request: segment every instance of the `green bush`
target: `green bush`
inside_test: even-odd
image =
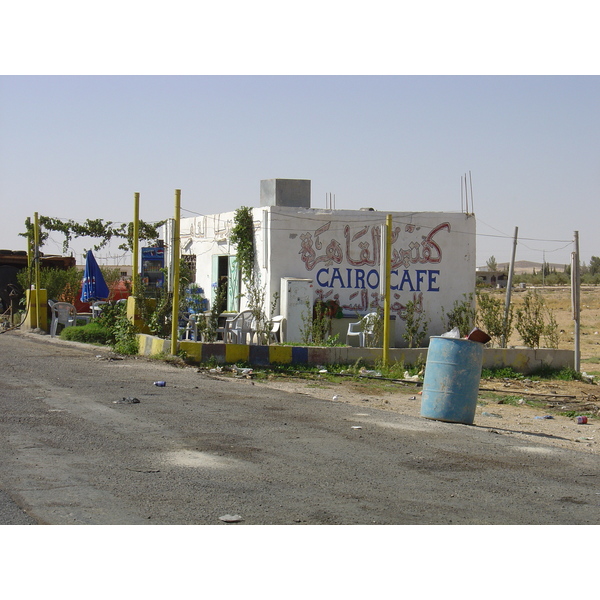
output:
[[[567,381],[583,380],[581,373],[574,370],[569,367],[558,368],[554,368],[549,365],[543,365],[530,374],[531,378],[536,379],[549,379]]]
[[[82,326],[75,326],[64,328],[60,334],[60,338],[64,340],[73,341],[83,343],[97,344],[106,345],[110,344],[112,336],[110,330],[96,322],[92,322]]]
[[[78,295],[80,289],[83,273],[75,267],[66,269],[46,268],[40,268],[40,280],[41,288],[47,290],[47,298],[56,301],[61,301],[73,303]],[[22,269],[17,275],[18,283],[25,289],[29,289],[33,279],[33,272],[28,269]]]
[[[489,368],[483,367],[481,377],[485,379],[523,379],[523,374],[514,371],[513,367],[497,367]]]
[[[544,337],[548,346],[556,349],[558,346],[558,325],[551,310],[547,308],[543,297],[535,291],[526,294],[520,307],[516,309],[516,328],[526,346],[532,348],[539,348],[540,344],[541,338]]]
[[[476,314],[475,304],[473,294],[463,294],[464,301],[456,300],[451,311],[446,313],[442,306],[443,320],[446,331],[450,331],[457,326],[460,332],[460,336],[464,337],[468,335],[472,329],[474,325]]]
[[[126,315],[126,304],[105,304],[101,316],[96,320],[83,326],[70,327],[63,329],[60,335],[61,339],[83,343],[110,345],[117,352],[121,354],[138,354],[138,344],[136,336],[136,329]]]
[[[121,354],[133,355],[138,353],[138,343],[136,335],[137,330],[127,316],[127,311],[126,304],[121,303],[105,305],[97,322],[111,334],[107,343],[111,345],[115,351]]]
[[[419,312],[414,301],[409,301],[406,305],[403,316],[405,323],[405,331],[402,335],[403,339],[407,342],[409,348],[418,348],[427,336],[429,321],[427,320],[424,312]]]
[[[505,309],[504,302],[499,298],[495,297],[488,293],[478,290],[476,294],[477,302],[476,324],[491,337],[494,344],[500,347],[504,338],[505,342],[511,338],[513,318],[514,314],[512,304],[509,308],[506,324],[505,321]]]

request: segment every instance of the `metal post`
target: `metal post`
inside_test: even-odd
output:
[[[179,311],[179,275],[180,233],[180,200],[181,190],[175,190],[175,203],[174,228],[172,252],[173,276],[173,293],[171,341],[171,355],[177,354],[178,329]]]
[[[40,258],[39,245],[40,241],[38,212],[34,212],[34,263],[35,285],[35,294],[36,298],[35,303],[36,309],[35,324],[36,328],[40,328],[40,290],[41,286],[40,269]]]
[[[386,218],[386,233],[385,256],[385,279],[386,283],[385,287],[384,306],[384,320],[382,350],[383,348],[383,362],[386,367],[389,363],[390,322],[391,269],[392,224],[392,215],[388,214]]]
[[[31,278],[32,271],[34,268],[33,260],[34,260],[33,252],[34,244],[34,239],[31,233],[31,229],[29,229],[27,239],[27,251],[28,263],[29,275]]]
[[[518,227],[515,227],[515,230],[513,246],[507,286],[503,327],[503,333],[501,339],[501,347],[506,348],[507,343],[506,334],[510,309],[511,298],[513,277],[514,275],[514,268],[517,244],[518,232]]]
[[[135,297],[138,291],[139,259],[139,202],[140,194],[136,192],[134,196],[134,209],[133,232],[133,243],[132,245],[133,257],[132,289],[132,295]]]

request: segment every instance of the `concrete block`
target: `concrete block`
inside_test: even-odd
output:
[[[310,208],[311,202],[311,180],[285,179],[270,179],[266,180],[261,180],[260,189],[260,206],[276,206],[293,207]]]

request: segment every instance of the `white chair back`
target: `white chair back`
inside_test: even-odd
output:
[[[77,315],[77,311],[74,305],[66,302],[56,302],[51,307],[52,320],[51,321],[51,337],[55,337],[59,323],[65,327],[69,327],[76,324]]]

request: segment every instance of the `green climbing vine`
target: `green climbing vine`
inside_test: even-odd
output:
[[[231,243],[236,245],[237,249],[237,257],[238,263],[243,279],[248,282],[253,279],[255,255],[254,238],[254,229],[252,208],[242,206],[236,210],[234,216],[234,226],[231,231],[230,239]]]
[[[50,230],[64,234],[63,252],[67,252],[72,238],[91,237],[101,240],[92,248],[98,250],[104,247],[114,238],[119,238],[124,240],[119,249],[126,251],[133,251],[133,223],[122,223],[116,227],[111,221],[105,222],[101,219],[87,219],[83,224],[70,220],[64,221],[54,217],[39,216],[38,220],[40,227],[40,245],[42,246],[48,238]],[[152,243],[156,243],[159,237],[158,229],[166,222],[162,221],[152,224],[139,221],[138,225],[139,239]],[[25,222],[26,231],[18,235],[33,240],[34,234],[33,230],[34,226],[29,216]]]

